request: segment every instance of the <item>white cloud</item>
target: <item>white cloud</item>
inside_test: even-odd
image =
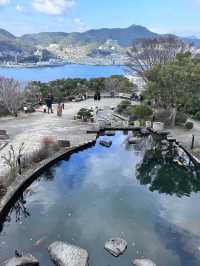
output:
[[[75,5],[75,0],[33,0],[33,5],[34,9],[38,11],[46,14],[55,15],[60,15],[65,12],[65,11]]]
[[[6,5],[10,3],[10,0],[0,0],[0,6]]]
[[[22,5],[18,4],[17,3],[16,9],[17,11],[22,12],[24,11],[24,7]]]
[[[74,18],[73,21],[75,25],[75,30],[78,31],[82,32],[87,30],[90,28],[79,18]]]

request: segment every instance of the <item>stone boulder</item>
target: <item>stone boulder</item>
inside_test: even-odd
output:
[[[108,148],[111,147],[112,143],[112,141],[106,140],[101,140],[100,143],[100,145]]]
[[[115,131],[105,131],[105,135],[110,136],[115,136]]]
[[[66,140],[58,140],[58,145],[63,148],[69,148],[71,145],[70,141]]]
[[[34,257],[30,254],[26,254],[21,257],[14,257],[9,260],[5,261],[3,264],[3,266],[37,266],[39,265],[39,261]]]
[[[146,259],[137,259],[133,261],[133,266],[156,266],[156,265],[152,260]]]
[[[55,265],[60,266],[88,266],[88,252],[85,250],[76,246],[67,243],[61,242],[55,242],[51,244],[48,249],[50,256]]]
[[[141,138],[135,137],[132,137],[128,138],[128,143],[131,144],[139,144],[141,140]]]
[[[106,250],[111,254],[116,257],[118,257],[118,256],[123,254],[125,251],[127,247],[127,242],[124,240],[120,238],[114,238],[110,240],[105,243],[105,250]]]

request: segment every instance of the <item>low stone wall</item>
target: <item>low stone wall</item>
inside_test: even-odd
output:
[[[52,157],[43,161],[37,165],[38,166],[31,169],[30,169],[24,174],[20,176],[17,176],[15,180],[8,188],[6,193],[3,197],[0,202],[0,223],[3,223],[10,209],[10,208],[14,202],[23,191],[35,180],[48,168],[52,166],[61,160],[67,157],[69,157],[73,154],[93,146],[96,144],[96,138],[94,138],[94,139],[79,145],[73,147],[68,149],[63,149]]]

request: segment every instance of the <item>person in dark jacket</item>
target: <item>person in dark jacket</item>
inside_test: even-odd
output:
[[[101,99],[101,95],[99,90],[97,93],[97,100],[100,101]]]
[[[51,94],[49,94],[46,100],[46,104],[48,109],[48,115],[50,112],[50,110],[52,114],[53,112],[52,106],[53,102],[53,95]]]

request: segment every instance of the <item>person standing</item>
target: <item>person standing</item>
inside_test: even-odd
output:
[[[97,100],[100,101],[101,99],[101,94],[99,90],[97,93]]]
[[[47,101],[46,99],[46,103],[48,110],[48,115],[50,112],[50,110],[52,114],[53,112],[52,106],[53,102],[53,95],[52,94],[48,94]]]
[[[63,107],[61,103],[59,103],[57,107],[57,115],[58,117],[62,117]]]

